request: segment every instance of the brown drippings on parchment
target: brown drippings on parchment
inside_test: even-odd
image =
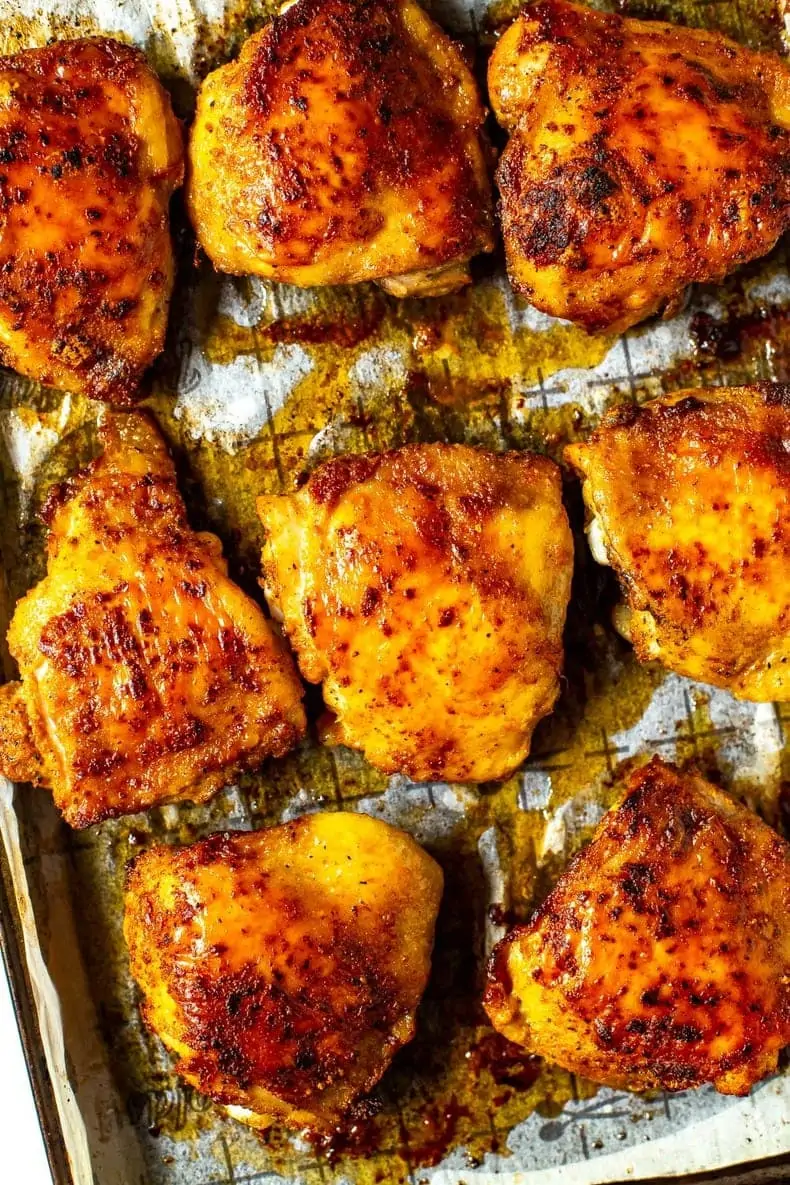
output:
[[[533,409],[505,440],[498,403],[501,341],[516,375],[524,343],[493,327],[503,296],[494,288],[470,299],[490,312],[474,345],[483,397],[454,402],[446,397],[443,351],[460,373],[470,355],[464,337],[469,295],[450,302],[447,328],[435,307],[391,310],[389,299],[373,290],[330,294],[296,322],[235,330],[207,316],[207,350],[250,348],[258,357],[290,340],[300,340],[319,360],[278,414],[279,472],[270,430],[233,453],[214,441],[192,439],[172,414],[172,397],[161,382],[151,402],[179,457],[182,482],[195,526],[210,525],[220,533],[237,572],[251,589],[259,572],[260,529],[255,511],[255,496],[296,480],[307,464],[310,441],[334,418],[347,423],[343,448],[385,447],[417,438],[481,439],[498,447],[548,445],[557,455],[564,441],[587,427],[573,408]],[[417,1037],[398,1056],[374,1095],[380,1107],[355,1115],[351,1125],[311,1151],[356,1185],[403,1180],[459,1148],[470,1166],[492,1153],[507,1155],[507,1133],[535,1111],[555,1125],[567,1100],[593,1095],[595,1087],[521,1053],[498,1049],[480,1008],[486,921],[523,920],[556,878],[567,856],[543,851],[545,809],[524,809],[521,777],[516,775],[504,783],[458,789],[468,807],[453,831],[430,849],[445,868],[448,888],[438,930],[433,974],[421,1009]],[[382,796],[388,782],[354,753],[309,745],[241,781],[240,790],[218,796],[208,807],[164,811],[104,825],[93,835],[73,838],[75,907],[84,953],[117,1079],[133,1121],[166,1138],[191,1139],[205,1131],[217,1132],[257,1170],[294,1173],[293,1136],[279,1129],[254,1138],[229,1121],[217,1128],[217,1111],[179,1081],[161,1047],[139,1024],[119,928],[124,862],[155,838],[186,843],[203,833],[249,821],[256,827],[278,821],[284,807],[300,791],[304,807],[353,808],[362,796]],[[641,667],[608,623],[616,592],[611,575],[594,564],[582,543],[582,516],[578,485],[570,481],[566,493],[577,536],[577,568],[562,694],[555,713],[537,728],[528,770],[544,770],[552,780],[548,811],[579,795],[604,810],[614,798],[619,760],[613,737],[638,721],[664,674],[658,667]],[[349,368],[394,325],[403,336],[419,334],[423,362],[392,388],[373,389],[362,412],[348,378]],[[47,461],[35,500],[95,448],[94,406],[75,400],[59,444]],[[479,837],[493,827],[513,892],[490,915],[478,848]],[[668,382],[704,381],[734,361],[698,356]],[[769,355],[774,368],[790,362],[788,338],[747,336],[745,348]],[[700,751],[681,739],[678,757],[714,763],[719,739],[711,734]],[[435,807],[415,794],[414,805],[399,820],[415,831]],[[342,345],[331,326],[332,299],[343,314]],[[56,396],[40,392],[48,424],[57,414]],[[697,733],[712,732],[698,707]],[[778,317],[756,321],[772,333]],[[590,834],[589,829],[574,831],[574,845]]]
[[[400,1053],[373,1096],[380,1106],[357,1112],[342,1129],[316,1141],[314,1154],[326,1158],[355,1185],[404,1180],[440,1160],[454,1148],[463,1148],[470,1166],[493,1152],[507,1154],[507,1133],[534,1112],[555,1119],[569,1099],[590,1097],[596,1088],[555,1067],[544,1065],[494,1036],[480,1008],[488,898],[477,846],[481,834],[494,826],[501,839],[501,853],[514,894],[503,906],[513,920],[524,919],[564,862],[551,856],[537,866],[545,822],[543,811],[519,809],[520,778],[514,777],[503,783],[458,789],[468,803],[465,819],[430,849],[445,869],[447,889],[438,927],[432,977],[422,1005],[416,1039]],[[638,720],[661,674],[638,666],[626,648],[601,625],[610,605],[611,588],[581,551],[576,613],[569,626],[573,657],[558,713],[541,725],[535,742],[536,762],[552,765],[554,750],[561,750],[560,768],[552,769],[552,808],[584,789],[605,807],[614,790],[601,739]],[[198,1109],[194,1096],[181,1093],[176,1078],[150,1062],[154,1042],[135,1027],[116,1023],[129,1006],[124,962],[106,963],[106,947],[95,938],[113,925],[118,896],[100,887],[109,872],[119,882],[123,857],[161,835],[164,813],[154,811],[142,827],[124,821],[101,828],[117,864],[86,849],[78,863],[82,892],[102,913],[81,912],[92,979],[108,1013],[107,1036],[126,1093],[132,1092],[137,1120],[170,1137],[191,1136],[211,1123],[213,1113]],[[351,806],[361,795],[380,796],[388,783],[356,754],[308,747],[242,781],[242,796],[256,827],[274,821],[298,789],[309,788],[303,806]],[[221,798],[207,808],[179,809],[177,825],[168,827],[168,839],[184,843],[204,831],[227,825],[232,806]],[[287,1174],[295,1163],[291,1135],[274,1128],[260,1138],[255,1165]],[[401,814],[400,821],[415,829],[435,807],[416,794],[412,817]],[[603,672],[614,650],[615,682]]]
[[[0,56],[10,55],[25,49],[39,47],[47,44],[53,38],[71,39],[101,35],[108,35],[108,31],[103,31],[95,20],[88,16],[61,15],[54,11],[49,14],[18,14],[12,22],[4,23],[0,22]],[[129,40],[122,34],[110,34],[122,41]]]
[[[612,335],[590,335],[578,327],[557,322],[544,330],[511,325],[503,289],[485,281],[441,299],[396,301],[371,285],[314,293],[311,311],[296,317],[266,317],[253,327],[239,327],[229,316],[213,316],[206,326],[204,348],[209,360],[225,365],[243,353],[269,362],[279,344],[298,344],[307,350],[313,368],[293,391],[285,407],[275,414],[274,433],[286,442],[286,464],[299,464],[316,432],[332,419],[366,420],[369,447],[386,448],[402,442],[402,438],[420,434],[420,416],[438,432],[449,427],[454,436],[490,433],[491,418],[502,416],[504,402],[568,367],[593,368],[606,356],[615,339]],[[372,352],[386,352],[395,374],[389,377],[389,407],[367,406],[361,411],[354,368]],[[502,430],[514,439],[526,429],[503,425]]]
[[[413,440],[438,439],[475,442],[494,448],[548,448],[558,456],[563,444],[581,435],[589,421],[574,404],[542,407],[521,394],[565,367],[593,367],[606,355],[614,340],[559,323],[545,330],[511,327],[503,289],[487,281],[445,299],[397,301],[371,285],[314,292],[307,312],[281,318],[273,287],[272,304],[253,327],[243,326],[215,310],[219,292],[209,283],[201,286],[197,312],[203,353],[215,364],[227,365],[243,354],[269,364],[280,347],[297,346],[306,352],[312,369],[299,380],[269,427],[248,443],[234,444],[232,451],[190,439],[188,424],[174,417],[170,384],[162,373],[150,402],[171,441],[186,453],[208,509],[221,502],[223,519],[217,527],[230,530],[231,551],[245,569],[255,571],[263,538],[254,503],[258,495],[292,489],[310,468],[333,451],[385,450]],[[330,436],[323,451],[317,447],[318,435],[329,428]]]

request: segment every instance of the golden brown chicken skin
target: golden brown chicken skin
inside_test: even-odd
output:
[[[0,686],[0,770],[8,776],[49,786],[66,820],[76,828],[174,799],[206,800],[241,770],[289,750],[305,729],[300,683],[291,661],[259,607],[229,579],[217,538],[190,530],[167,447],[148,418],[134,413],[108,418],[103,430],[104,454],[49,500],[48,575],[18,603],[8,634],[9,649],[19,665],[21,682]]]
[[[505,777],[526,757],[534,727],[556,702],[563,656],[562,635],[571,582],[572,540],[562,501],[559,470],[548,459],[530,454],[496,454],[460,445],[410,445],[390,453],[336,458],[321,466],[295,495],[261,498],[258,506],[267,535],[263,556],[267,596],[275,614],[280,614],[306,680],[323,684],[324,700],[335,715],[327,739],[361,749],[370,762],[386,772],[402,771],[417,780],[480,781]]]
[[[742,699],[761,701],[790,700],[790,418],[790,387],[760,383],[752,387],[697,389],[610,412],[587,442],[569,446],[565,456],[584,478],[583,493],[591,521],[587,533],[596,558],[613,566],[619,577],[626,602],[615,610],[615,623],[643,661],[658,659],[673,671],[729,690]]]
[[[790,224],[790,68],[775,55],[750,51],[716,33],[621,17],[558,0],[528,6],[500,39],[489,64],[489,91],[496,118],[511,134],[497,172],[508,270],[514,288],[542,311],[580,323],[589,329],[623,329],[653,314],[675,310],[688,283],[717,281],[738,265],[767,253]]]
[[[168,212],[169,197],[183,179],[182,135],[168,98],[139,51],[109,38],[64,41],[0,59],[0,361],[32,379],[121,405],[134,401],[143,372],[162,349],[174,271]]]
[[[529,924],[514,929],[493,952],[485,1005],[493,1024],[504,1036],[591,1080],[617,1088],[682,1090],[710,1082],[724,1094],[746,1094],[757,1081],[776,1069],[779,1052],[790,1040],[790,847],[759,818],[693,773],[682,773],[656,758],[631,777],[623,804],[606,815],[591,843],[575,858]]]
[[[397,1051],[415,1034],[415,1012],[429,976],[434,927],[444,882],[438,865],[404,832],[362,814],[332,813],[310,815],[261,832],[219,834],[185,848],[155,847],[137,858],[127,882],[125,929],[133,973],[144,994],[144,1019],[178,1057],[177,1069],[190,1083],[226,1107],[233,1117],[261,1128],[278,1121],[294,1127],[332,1128],[358,1095],[373,1088]]]
[[[459,48],[410,0],[298,0],[246,43],[238,60],[209,75],[201,89],[189,146],[188,206],[200,243],[219,271],[255,274],[307,287],[378,279],[394,295],[447,293],[469,281],[467,260],[493,247],[492,210],[486,155],[481,138],[484,114],[476,84]]]

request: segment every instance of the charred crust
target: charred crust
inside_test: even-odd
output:
[[[254,137],[255,150],[272,182],[270,187],[243,186],[234,216],[239,232],[278,267],[296,269],[334,246],[371,241],[385,225],[384,215],[376,208],[375,197],[383,189],[405,190],[421,184],[434,185],[442,203],[442,235],[421,237],[413,250],[423,254],[426,269],[466,257],[492,246],[492,212],[487,180],[480,177],[479,155],[484,113],[481,105],[459,126],[440,71],[409,30],[398,8],[375,0],[297,1],[248,42],[240,61],[240,112],[232,130],[237,137]],[[309,126],[311,88],[324,77],[338,76],[335,101],[344,118],[327,155],[336,181],[334,197],[324,198],[324,179],[316,175]],[[285,138],[279,115],[284,109],[304,116]],[[213,135],[214,125],[207,119],[206,132]],[[459,55],[456,69],[466,70]],[[451,190],[453,202],[443,200]]]
[[[352,487],[370,479],[376,471],[380,462],[380,456],[373,454],[364,454],[359,456],[349,456],[339,457],[325,463],[311,476],[308,484],[311,497],[319,504],[332,509]]]
[[[140,855],[126,874],[126,929],[136,975],[142,950],[155,952],[157,985],[171,996],[178,1009],[180,1040],[190,1048],[180,1067],[205,1092],[220,1102],[250,1105],[249,1092],[264,1089],[300,1111],[321,1113],[323,1093],[348,1098],[375,1081],[400,1042],[392,1033],[415,1008],[422,986],[403,978],[399,930],[394,906],[370,914],[367,906],[332,904],[325,919],[310,919],[301,895],[293,896],[260,855],[269,833],[223,832],[176,851],[160,845]],[[245,905],[243,929],[232,927],[198,957],[180,958],[203,923],[202,913],[213,906],[212,894],[217,884],[229,884],[233,903]],[[285,854],[312,825],[305,816],[276,829]],[[239,962],[228,957],[240,942],[257,951],[256,957]],[[173,877],[174,886],[166,905],[157,891],[163,872]],[[269,909],[283,920],[283,928],[270,926]],[[157,1010],[148,1002],[145,1016],[152,1023]],[[308,921],[289,932],[289,922]],[[141,958],[146,968],[152,961],[146,953]]]
[[[306,679],[324,682],[324,696],[340,723],[330,734],[362,749],[385,772],[402,771],[419,780],[446,774],[461,781],[511,760],[517,745],[527,745],[532,728],[527,709],[505,724],[509,752],[500,751],[498,738],[470,753],[469,741],[484,713],[471,710],[470,681],[490,708],[490,715],[507,714],[511,689],[519,687],[543,716],[553,701],[561,658],[560,626],[565,610],[572,546],[562,505],[559,469],[547,458],[512,452],[500,455],[467,446],[435,443],[405,446],[387,453],[331,460],[318,468],[290,502],[288,512],[267,522],[266,499],[260,512],[269,532],[263,555],[268,587],[274,588]],[[507,525],[518,519],[536,522],[536,552],[546,556],[558,589],[544,594],[533,582],[529,559]],[[433,639],[446,654],[430,654],[429,628],[445,631]],[[420,710],[423,690],[437,699],[430,712]],[[372,653],[377,656],[369,673],[363,670]],[[468,663],[468,656],[482,651],[480,662]]]
[[[790,848],[759,819],[693,774],[684,773],[656,758],[631,775],[623,801],[605,817],[590,844],[576,857],[529,923],[512,931],[491,957],[486,1004],[495,1021],[511,1016],[520,983],[528,978],[542,990],[541,1016],[549,1007],[572,1035],[573,1057],[565,1049],[542,1043],[539,1023],[530,1032],[534,1048],[599,1081],[639,1088],[655,1086],[675,1091],[706,1082],[720,1083],[735,1072],[740,1093],[762,1076],[790,1037],[790,1003],[783,960],[784,922],[768,916],[790,893]],[[528,1024],[530,997],[522,1003]]]
[[[544,311],[576,321],[591,330],[613,327],[619,330],[673,305],[690,282],[718,281],[727,271],[770,250],[790,224],[789,128],[777,125],[774,94],[785,85],[786,67],[772,55],[755,53],[721,36],[596,11],[560,0],[546,0],[529,6],[517,20],[518,35],[494,54],[492,71],[496,90],[506,69],[521,56],[541,63],[540,82],[525,83],[523,98],[502,88],[503,121],[513,132],[497,170],[506,250],[513,286]],[[672,138],[666,111],[654,91],[663,90],[710,139],[710,177],[692,182],[684,164],[665,148]],[[593,130],[584,137],[577,116],[580,109]]]
[[[250,602],[239,625],[230,620],[229,579],[217,564],[215,545],[190,530],[167,448],[147,415],[108,415],[100,431],[106,450],[79,474],[53,492],[44,511],[50,526],[50,575],[74,587],[64,612],[51,612],[25,642],[27,653],[18,655],[22,671],[39,668],[36,715],[48,715],[62,749],[51,777],[56,800],[72,825],[83,826],[178,796],[205,798],[240,772],[270,755],[281,755],[295,744],[304,728],[298,684],[288,658],[261,616],[257,627],[249,619]],[[80,545],[110,554],[118,550],[134,556],[133,577],[108,580],[114,565],[101,563],[82,586],[76,574],[71,585],[63,562],[80,564]],[[166,607],[169,599],[180,605],[175,619]]]
[[[168,227],[167,199],[182,175],[180,155],[161,173],[152,176],[138,132],[134,99],[144,87],[161,90],[139,50],[105,37],[60,42],[0,59],[0,68],[12,78],[11,97],[0,121],[0,217],[7,241],[18,244],[13,254],[0,255],[0,316],[26,343],[27,351],[7,343],[2,354],[7,363],[39,380],[126,407],[138,400],[141,375],[161,348],[172,264]],[[31,237],[30,219],[52,220],[56,211],[62,225],[57,247],[41,251]],[[162,308],[157,319],[153,309],[137,310],[145,290],[162,292]],[[155,196],[148,209],[139,199],[146,190]],[[156,134],[171,134],[164,125]]]

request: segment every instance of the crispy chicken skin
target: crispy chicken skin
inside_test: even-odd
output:
[[[189,1082],[227,1108],[233,1117],[261,1128],[278,1121],[295,1127],[332,1128],[357,1096],[373,1088],[399,1048],[414,1036],[416,1009],[428,979],[435,923],[444,881],[439,867],[406,833],[363,814],[317,813],[259,832],[218,834],[185,848],[155,847],[137,858],[127,882],[125,926],[132,971],[143,992],[145,1020],[179,1059],[177,1069]]]
[[[610,412],[587,442],[568,446],[565,456],[584,478],[584,498],[592,520],[587,533],[597,560],[614,566],[627,602],[615,611],[616,626],[633,644],[641,661],[658,659],[671,670],[729,690],[740,698],[759,701],[790,701],[790,453],[790,387],[760,383],[752,387],[697,389]]]
[[[246,42],[238,60],[210,74],[201,89],[189,146],[188,206],[200,243],[219,271],[254,274],[306,287],[377,280],[396,296],[445,294],[468,282],[469,257],[494,248],[492,203],[482,131],[485,115],[474,79],[459,49],[412,0],[298,0]]]
[[[506,1037],[594,1081],[617,1088],[682,1090],[709,1082],[724,1094],[746,1094],[758,1080],[775,1070],[779,1052],[790,1040],[790,849],[761,819],[696,775],[680,772],[656,758],[632,775],[624,802],[606,815],[590,844],[576,857],[530,922],[513,930],[493,952],[484,1004],[495,1027]]]
[[[738,265],[767,253],[790,224],[790,69],[777,55],[749,51],[717,33],[621,17],[558,0],[529,5],[503,35],[489,62],[489,93],[497,119],[511,134],[497,170],[508,271],[514,288],[539,309],[595,329],[621,330],[659,311],[673,312],[689,282],[719,280]]]
[[[402,771],[417,780],[480,781],[505,777],[527,756],[533,728],[556,702],[563,655],[562,634],[571,581],[572,540],[562,501],[559,469],[545,457],[513,453],[499,455],[461,445],[410,445],[391,453],[341,457],[323,464],[300,491],[290,496],[261,498],[258,506],[267,535],[263,556],[267,595],[274,612],[281,615],[305,679],[323,685],[324,699],[336,718],[327,739],[361,749],[372,764],[386,772]]]
[[[8,634],[9,649],[20,667],[21,682],[0,687],[0,771],[13,778],[47,784],[67,821],[76,828],[174,799],[205,800],[231,780],[234,773],[291,749],[305,729],[300,684],[292,663],[259,607],[229,580],[217,538],[190,530],[166,445],[147,417],[133,413],[108,417],[103,428],[104,454],[81,474],[52,494],[47,508],[50,529],[47,576],[18,603]]]
[[[166,94],[138,50],[106,38],[64,41],[0,59],[0,361],[32,379],[121,405],[133,403],[143,373],[162,348],[174,271],[168,212],[169,198],[183,178],[182,134]]]

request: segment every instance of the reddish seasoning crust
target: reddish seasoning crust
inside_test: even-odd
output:
[[[18,604],[9,633],[9,648],[19,664],[22,679],[12,703],[7,695],[0,709],[0,767],[21,774],[18,760],[14,768],[12,739],[31,745],[27,729],[23,734],[18,711],[20,696],[25,700],[30,734],[42,760],[32,763],[27,776],[52,787],[57,804],[73,827],[79,827],[175,798],[205,799],[230,780],[234,772],[257,764],[268,754],[281,755],[294,745],[305,729],[300,687],[291,663],[258,607],[228,580],[218,539],[191,532],[165,444],[148,418],[134,414],[110,420],[103,429],[105,451],[96,462],[51,495],[45,511],[50,527],[48,575]]]
[[[785,445],[790,435],[790,386],[757,383],[751,387],[696,389],[609,413],[587,441],[567,448],[566,457],[585,478],[584,493],[588,510],[602,528],[608,558],[618,574],[631,614],[618,613],[617,621],[643,661],[659,658],[671,669],[728,689],[742,697],[763,702],[790,698],[790,455]]]
[[[174,270],[168,215],[168,199],[183,177],[183,151],[180,129],[167,96],[138,50],[107,38],[66,41],[0,58],[0,82],[6,95],[0,115],[0,360],[33,379],[126,406],[136,399],[142,374],[162,348]]]
[[[43,766],[33,738],[22,688],[19,683],[11,682],[0,685],[0,761],[3,775],[12,781],[40,783],[44,776]]]
[[[356,176],[346,176],[344,202],[366,201],[381,185],[408,188],[421,176],[434,174],[438,163],[453,159],[457,172],[453,199],[442,227],[443,248],[431,261],[436,264],[465,253],[481,232],[481,211],[474,170],[466,158],[463,131],[456,128],[445,106],[442,80],[413,50],[398,6],[367,0],[353,4],[300,0],[272,23],[252,58],[243,94],[251,110],[251,125],[269,117],[286,101],[311,120],[309,101],[302,97],[302,54],[316,73],[337,54],[354,82],[354,99],[364,106],[369,122],[349,120],[349,130],[365,143],[366,161]],[[299,226],[273,204],[262,210],[257,225],[286,248]],[[309,182],[291,156],[282,167],[283,188],[298,191],[307,210],[314,206],[308,190]],[[364,216],[371,219],[369,234],[358,224],[363,239],[375,233],[385,220],[367,207]],[[279,162],[278,140],[274,135],[269,142],[270,159]],[[300,254],[323,244],[316,236],[304,242]],[[325,230],[330,239],[342,231],[333,218]],[[345,171],[340,158],[334,163],[341,178]],[[301,70],[295,75],[286,68],[297,62]]]
[[[562,502],[559,470],[545,458],[527,454],[495,454],[461,445],[411,445],[385,454],[338,458],[323,464],[294,496],[260,499],[259,510],[268,535],[263,554],[267,594],[280,613],[306,679],[323,683],[324,699],[336,717],[327,734],[330,740],[361,748],[372,763],[387,772],[402,771],[417,779],[484,780],[505,776],[525,757],[534,725],[555,703],[562,660],[562,630],[570,586],[572,542]]]
[[[790,927],[790,847],[760,819],[697,776],[680,772],[657,758],[631,776],[623,803],[605,817],[591,843],[574,858],[548,898],[526,926],[517,927],[499,944],[491,960],[485,1006],[495,1026],[509,1038],[592,1080],[619,1088],[683,1090],[711,1081],[722,1093],[746,1094],[754,1083],[776,1068],[779,1051],[790,1041]]]
[[[178,1071],[218,1102],[250,1109],[259,1121],[267,1116],[320,1126],[333,1124],[353,1099],[376,1082],[396,1051],[413,1034],[415,1009],[425,985],[441,881],[439,869],[409,838],[380,822],[361,816],[338,815],[330,819],[304,818],[255,834],[224,833],[182,849],[157,847],[137,858],[128,876],[125,929],[135,975],[144,990],[144,1018],[180,1056]]]
[[[338,503],[345,493],[358,483],[363,483],[374,476],[386,454],[363,454],[337,457],[319,467],[311,476],[309,480],[310,493],[317,503],[331,509]],[[391,450],[389,456],[395,456],[395,450]]]
[[[432,269],[493,248],[493,231],[490,187],[480,138],[485,115],[471,75],[456,46],[410,2],[391,4],[376,0],[299,0],[246,42],[238,62],[217,71],[203,84],[191,144],[188,201],[202,246],[223,271],[256,271],[300,283],[339,283]]]
[[[768,252],[790,223],[790,69],[775,55],[754,53],[716,33],[630,19],[555,0],[546,0],[526,9],[497,45],[488,70],[491,99],[498,120],[512,132],[497,172],[509,273],[515,288],[542,310],[577,321],[591,330],[625,327],[663,309],[671,312],[689,282],[717,280],[742,263]]]

